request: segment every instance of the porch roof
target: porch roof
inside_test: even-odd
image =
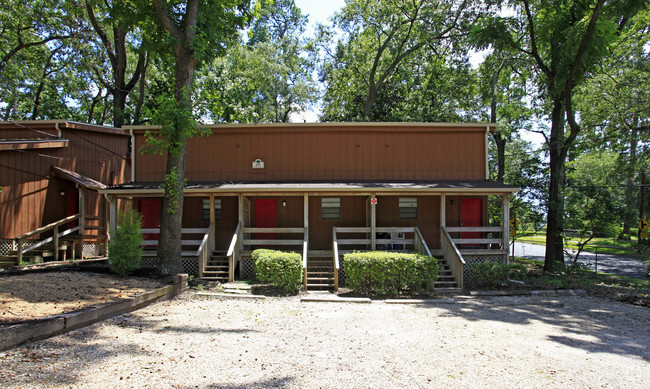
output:
[[[323,182],[190,182],[185,185],[185,194],[236,193],[285,193],[289,192],[304,193],[345,193],[350,195],[380,193],[385,194],[420,193],[499,194],[512,194],[519,191],[518,187],[487,180],[465,180],[461,181],[445,180],[437,180],[435,181],[387,182],[375,181],[365,181],[343,182],[339,181]],[[100,193],[119,195],[162,195],[161,182],[136,183],[123,184],[100,190]]]

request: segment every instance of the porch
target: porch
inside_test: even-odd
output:
[[[465,265],[472,262],[493,261],[508,261],[509,230],[507,226],[487,227],[487,195],[501,196],[503,213],[500,220],[509,220],[509,199],[513,188],[507,187],[500,192],[478,191],[446,191],[404,190],[367,191],[322,191],[273,191],[273,186],[263,190],[241,184],[238,193],[224,190],[186,190],[183,223],[183,261],[188,272],[197,272],[201,279],[227,281],[252,276],[251,252],[257,248],[270,248],[300,252],[303,259],[304,285],[306,289],[337,289],[345,279],[345,271],[342,267],[342,255],[351,250],[381,250],[417,252],[436,257],[441,265],[439,278],[434,285],[437,289],[462,288],[466,274]],[[139,194],[133,197],[135,207],[141,210],[145,219],[147,212],[154,215],[160,212],[160,198]],[[145,239],[148,247],[146,257],[153,260],[157,243],[156,239]],[[155,234],[158,220],[151,222],[142,228],[144,234]],[[152,201],[159,201],[153,210],[145,211]]]

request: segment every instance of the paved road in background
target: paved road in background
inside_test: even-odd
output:
[[[597,271],[606,273],[626,276],[639,279],[647,279],[647,268],[641,259],[621,256],[608,254],[598,253],[597,258]],[[515,256],[536,260],[543,261],[545,256],[545,246],[525,243],[515,242]],[[577,261],[583,263],[593,270],[596,263],[596,254],[592,252],[586,252],[582,251]],[[575,250],[568,249],[574,256]],[[569,256],[566,256],[564,260],[569,261]]]

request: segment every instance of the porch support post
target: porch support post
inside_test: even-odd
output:
[[[305,229],[305,237],[307,241],[306,249],[303,254],[304,255],[303,262],[303,286],[306,290],[307,286],[307,266],[306,266],[308,259],[307,254],[308,256],[309,236],[309,230],[308,232],[309,224],[309,198],[307,192],[303,196],[303,225]]]
[[[503,250],[505,250],[505,259],[506,263],[509,263],[509,232],[510,210],[509,211],[510,203],[510,195],[505,193],[502,197],[503,217],[502,225],[503,229]]]
[[[109,234],[108,232],[109,241],[111,241],[115,233],[116,229],[117,204],[117,199],[113,196],[108,196],[107,198],[109,202]]]
[[[374,205],[371,203],[371,235],[371,250],[376,250],[376,209],[377,205]],[[376,199],[376,194],[373,193],[371,197]]]
[[[214,206],[215,198],[214,194],[210,194],[209,196],[210,212],[209,219],[210,217],[210,223],[212,226],[212,234],[215,235],[216,233],[216,226],[214,225],[215,221],[215,210]],[[214,250],[214,247],[212,247],[211,250]]]
[[[85,218],[86,214],[85,199],[85,188],[79,188],[79,228],[79,234],[83,236],[85,232]]]
[[[86,212],[86,207],[85,203],[86,195],[86,189],[79,187],[79,227],[80,243],[81,259],[83,259],[83,251],[85,230]],[[72,259],[75,260],[75,253],[76,249],[75,244],[76,240],[72,242],[72,249],[71,247],[72,255]]]
[[[238,217],[239,223],[243,224],[242,225],[242,228],[247,227],[244,222],[244,195],[240,192],[238,199]],[[243,239],[245,235],[243,232],[239,232],[241,233],[241,237],[238,241],[239,250],[235,251],[238,253],[242,251],[244,246],[243,245]],[[239,254],[237,254],[235,258],[235,264],[239,259]]]
[[[443,240],[443,234],[442,227],[446,227],[446,195],[447,194],[443,193],[440,196],[440,241],[442,244]]]

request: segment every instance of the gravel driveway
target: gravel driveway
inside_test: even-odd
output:
[[[456,298],[454,303],[418,305],[303,303],[297,297],[262,300],[219,300],[196,296],[189,291],[178,298],[56,337],[0,353],[0,388],[41,387],[129,388],[136,387],[169,388],[253,388],[257,387],[336,388],[468,387],[575,388],[598,387],[647,388],[650,376],[650,309],[584,296],[533,296],[478,298]]]

